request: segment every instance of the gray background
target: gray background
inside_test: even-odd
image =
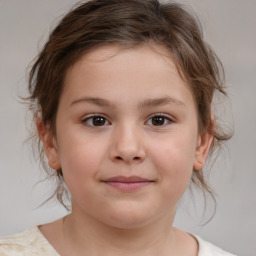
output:
[[[217,211],[212,221],[204,226],[202,224],[211,214],[213,206],[210,202],[207,206],[206,216],[202,218],[203,206],[203,199],[197,192],[192,200],[188,192],[180,203],[175,223],[179,227],[197,234],[223,248],[239,255],[250,256],[255,255],[256,245],[256,128],[256,0],[250,0],[189,0],[179,2],[188,4],[197,14],[202,22],[206,40],[210,43],[224,64],[230,98],[225,104],[223,99],[218,99],[216,104],[223,119],[231,128],[234,124],[234,136],[213,166],[209,179],[217,194]],[[43,44],[50,29],[58,20],[75,2],[71,0],[46,0],[42,1],[28,0],[0,0],[0,150],[0,237],[22,231],[26,228],[33,225],[51,221],[65,215],[66,211],[54,201],[38,207],[51,193],[54,186],[53,182],[46,182],[35,185],[38,180],[44,178],[43,172],[39,170],[39,164],[33,160],[32,151],[29,143],[23,143],[28,134],[28,130],[31,126],[27,106],[18,102],[18,96],[25,96],[27,83],[26,71],[29,64]]]

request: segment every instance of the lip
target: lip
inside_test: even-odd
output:
[[[122,176],[115,176],[102,181],[104,183],[114,188],[118,189],[122,191],[132,191],[140,189],[153,183],[154,181],[149,179],[141,178],[143,177],[133,176],[128,177]]]

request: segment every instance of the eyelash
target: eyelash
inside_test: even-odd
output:
[[[161,113],[157,113],[151,116],[150,117],[147,122],[150,120],[152,120],[152,118],[157,117],[164,118],[164,120],[165,124],[163,125],[158,125],[160,126],[164,126],[173,122],[173,120],[168,116]],[[159,126],[157,125],[151,125],[154,126]],[[166,122],[167,120],[167,124]]]
[[[92,127],[99,127],[106,126],[105,122],[107,121],[108,123],[107,125],[111,124],[110,123],[104,115],[98,114],[94,114],[89,116],[88,116],[83,119],[82,120],[81,122],[86,125]],[[161,113],[157,113],[151,116],[150,116],[146,123],[148,123],[149,120],[153,120],[151,119],[155,117],[162,118],[164,118],[164,124],[160,125],[155,125],[151,124],[150,126],[164,126],[173,122],[174,122],[170,117]],[[104,124],[99,126],[87,123],[90,121],[93,121],[94,118],[103,118],[104,120]],[[151,122],[152,124],[152,121]]]
[[[97,127],[99,126],[95,126],[91,124],[88,124],[89,119],[90,120],[93,121],[93,118],[98,118],[96,117],[101,118],[102,118],[109,123],[110,123],[104,115],[98,114],[92,114],[94,115],[90,115],[84,118],[81,122],[84,124],[84,123],[88,126],[93,127]],[[102,125],[102,126],[106,126],[104,125],[106,124]]]

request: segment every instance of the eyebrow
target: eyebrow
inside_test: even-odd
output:
[[[185,106],[184,102],[181,101],[181,100],[174,98],[168,96],[168,97],[159,98],[147,99],[143,101],[143,102],[139,104],[138,108],[154,107],[157,106],[168,105]]]
[[[184,102],[181,101],[181,100],[174,98],[167,96],[169,97],[146,99],[138,105],[138,109],[150,107],[162,106],[163,105],[168,105],[185,106]],[[84,97],[73,101],[71,104],[71,106],[78,103],[84,103],[82,102],[93,104],[102,107],[114,107],[114,105],[109,101],[105,99],[94,97]]]
[[[84,97],[73,101],[71,104],[71,106],[75,104],[84,102],[89,103],[102,107],[109,107],[113,105],[113,104],[109,102],[111,101],[105,100],[107,99],[97,98]]]

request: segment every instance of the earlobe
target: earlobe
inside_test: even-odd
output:
[[[210,131],[205,131],[204,133],[198,136],[197,146],[196,150],[194,163],[193,168],[193,169],[198,170],[202,169],[204,166],[206,162],[207,156],[209,152],[213,139],[213,135],[208,132]],[[211,131],[213,131],[214,123],[213,119],[212,118]]]
[[[56,170],[60,168],[61,167],[59,159],[58,149],[55,136],[53,134],[49,127],[46,125],[44,125],[41,118],[38,118],[36,121],[36,125],[38,133],[42,142],[44,146],[45,152],[48,160],[48,164],[50,167],[51,168]]]

